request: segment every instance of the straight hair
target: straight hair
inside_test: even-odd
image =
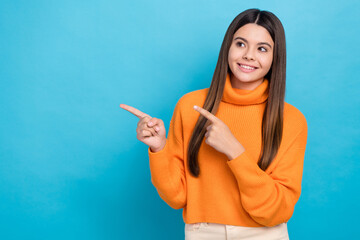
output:
[[[262,11],[258,9],[249,9],[242,12],[234,18],[227,30],[222,43],[217,63],[207,95],[204,103],[203,108],[215,115],[216,114],[223,95],[227,74],[231,71],[228,62],[228,57],[229,49],[232,43],[235,32],[244,25],[250,23],[254,23],[263,27],[268,31],[274,43],[273,61],[269,71],[264,78],[268,79],[269,83],[268,95],[262,119],[262,130],[261,132],[262,138],[260,155],[257,163],[260,168],[265,171],[274,159],[280,146],[283,130],[283,115],[285,94],[286,74],[286,46],[284,29],[279,19],[272,13],[268,11]],[[200,173],[198,158],[199,149],[206,132],[205,126],[209,120],[200,114],[191,136],[188,147],[188,167],[190,172],[194,177],[198,177]]]

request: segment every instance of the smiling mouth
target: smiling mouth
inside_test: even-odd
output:
[[[239,66],[246,69],[250,70],[254,70],[258,68],[256,67],[254,67],[247,65],[240,64],[238,63]]]

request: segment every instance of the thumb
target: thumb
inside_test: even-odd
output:
[[[159,130],[161,129],[159,128],[164,126],[164,125],[163,121],[161,119],[155,118],[151,118],[147,123],[148,127],[152,127],[155,126],[154,129],[158,131]]]

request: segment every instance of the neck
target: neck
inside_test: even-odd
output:
[[[228,73],[226,78],[223,95],[222,100],[224,102],[225,102],[237,105],[251,105],[264,103],[266,100],[267,102],[268,94],[269,81],[265,78],[263,80],[258,86],[251,90],[234,88],[232,85],[230,78],[230,74]]]

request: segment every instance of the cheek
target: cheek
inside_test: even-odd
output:
[[[228,61],[229,63],[235,61],[236,61],[240,58],[241,54],[241,50],[240,52],[239,50],[232,47],[230,47],[228,57]]]
[[[231,63],[234,58],[233,54],[234,56],[234,54],[231,48],[230,49],[228,55],[228,59],[229,65]]]
[[[272,65],[273,57],[271,56],[265,56],[260,59],[262,67],[265,69],[270,69],[271,65]]]

